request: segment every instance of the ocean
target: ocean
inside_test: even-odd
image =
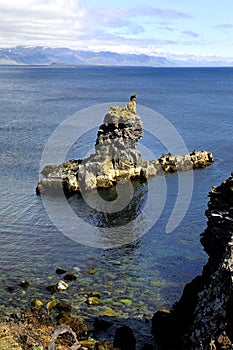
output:
[[[78,279],[70,284],[67,290],[57,295],[56,299],[71,302],[74,311],[89,322],[109,308],[115,313],[115,323],[131,325],[143,340],[148,339],[150,332],[150,319],[155,311],[171,307],[181,296],[185,284],[201,273],[202,269],[208,258],[199,241],[200,235],[206,227],[205,211],[208,203],[208,193],[213,185],[217,185],[230,176],[233,166],[233,68],[153,68],[131,67],[43,67],[0,66],[0,98],[1,104],[0,145],[0,191],[1,195],[0,210],[1,244],[0,265],[1,272],[0,285],[0,309],[3,316],[15,308],[28,306],[35,297],[49,302],[52,297],[45,287],[58,282],[59,277],[55,272],[57,266],[77,273]],[[164,208],[152,227],[138,239],[129,244],[110,249],[97,248],[74,241],[59,231],[47,214],[41,197],[37,196],[35,190],[39,177],[42,155],[49,138],[57,128],[73,114],[92,106],[115,101],[127,102],[132,92],[137,92],[137,103],[155,111],[164,117],[180,135],[188,150],[207,150],[212,152],[216,161],[209,168],[193,171],[194,183],[191,201],[183,220],[172,232],[166,233],[166,226],[178,194],[178,174],[165,176],[166,194]],[[97,130],[90,131],[70,148],[67,159],[78,159],[84,157],[94,146]],[[167,151],[165,146],[145,132],[142,145],[150,150],[156,158]],[[96,217],[91,216],[81,197],[75,195],[68,202],[78,216],[80,211],[95,226]],[[86,303],[86,293],[100,290],[103,305],[90,307]],[[31,282],[27,289],[19,288],[18,283],[24,280]],[[89,268],[95,268],[95,275],[88,274]],[[159,205],[154,197],[154,206]],[[9,286],[13,287],[13,291],[9,292]]]

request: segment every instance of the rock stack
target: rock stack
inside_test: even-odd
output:
[[[209,194],[210,199],[206,213],[208,220],[207,229],[201,234],[201,242],[206,252],[209,256],[208,262],[204,267],[202,275],[197,277],[190,283],[186,285],[182,296],[179,302],[175,304],[172,310],[168,311],[158,311],[153,318],[153,332],[155,340],[161,349],[191,350],[224,349],[233,349],[233,175],[219,186],[212,188]]]
[[[113,186],[118,182],[126,182],[138,178],[142,178],[146,179],[150,176],[161,175],[161,174],[206,167],[211,164],[214,160],[212,153],[205,151],[194,151],[186,155],[176,156],[169,153],[151,161],[144,160],[136,148],[138,140],[143,136],[142,126],[142,122],[140,118],[136,113],[136,94],[133,94],[125,107],[111,106],[104,118],[103,123],[99,128],[95,146],[95,153],[82,160],[71,160],[58,165],[48,165],[42,171],[44,178],[37,184],[37,193],[51,192],[62,186],[66,194],[70,194],[84,190],[91,190],[97,188],[108,188]]]

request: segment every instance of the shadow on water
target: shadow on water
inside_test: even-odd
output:
[[[76,194],[69,198],[68,197],[68,201],[75,213],[77,215],[90,224],[100,227],[114,227],[121,226],[130,222],[136,218],[143,210],[147,196],[148,187],[147,186],[147,181],[139,179],[141,180],[135,180],[130,183],[130,185],[124,184],[126,196],[127,194],[127,187],[132,185],[133,189],[133,195],[130,201],[126,207],[121,210],[113,209],[113,213],[109,208],[108,212],[101,212],[92,207],[91,208],[83,198],[81,194]],[[96,203],[97,199],[96,197],[100,196],[104,201],[108,202],[108,207],[111,207],[112,202],[116,200],[118,196],[116,186],[112,186],[111,188],[98,188],[97,191],[89,191],[89,198],[88,202],[92,203]]]

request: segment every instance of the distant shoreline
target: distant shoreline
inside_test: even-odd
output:
[[[139,66],[127,65],[119,65],[95,64],[97,65],[91,64],[23,64],[25,63],[19,64],[21,63],[13,64],[4,64],[0,63],[0,67],[12,67],[25,68],[29,67],[36,68],[36,67],[41,68],[80,68],[78,67],[94,68],[133,68],[158,69],[230,69],[228,68],[233,69],[233,66],[165,66],[167,67],[161,66],[143,66],[137,65]]]
[[[222,58],[214,56],[205,57],[203,56],[188,56],[182,59],[176,56],[168,57],[164,55],[132,54],[112,52],[113,51],[101,51],[97,52],[93,51],[75,50],[64,47],[60,47],[55,48],[39,46],[15,46],[17,47],[5,48],[0,48],[0,65],[26,65],[36,64],[43,65],[60,65],[77,66],[81,65],[100,66],[151,67],[169,67],[167,68],[176,67],[233,67],[233,58]]]

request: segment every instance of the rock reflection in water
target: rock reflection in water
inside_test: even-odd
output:
[[[128,243],[138,239],[138,232],[142,231],[135,226],[135,219],[143,212],[147,198],[148,190],[147,181],[141,180],[136,180],[122,185],[127,195],[128,191],[128,187],[133,188],[133,194],[129,204],[125,206],[122,210],[117,211],[112,211],[111,209],[118,196],[116,185],[110,188],[99,188],[98,191],[91,191],[88,193],[88,203],[96,203],[100,198],[108,203],[109,208],[108,212],[101,212],[92,207],[90,207],[80,194],[72,197],[68,199],[70,205],[77,216],[87,223],[98,228],[99,237],[102,241],[111,242],[114,246],[119,244],[119,242],[124,242]],[[139,222],[143,225],[143,219]],[[123,228],[127,224],[127,229]],[[86,193],[84,197],[87,197]]]

